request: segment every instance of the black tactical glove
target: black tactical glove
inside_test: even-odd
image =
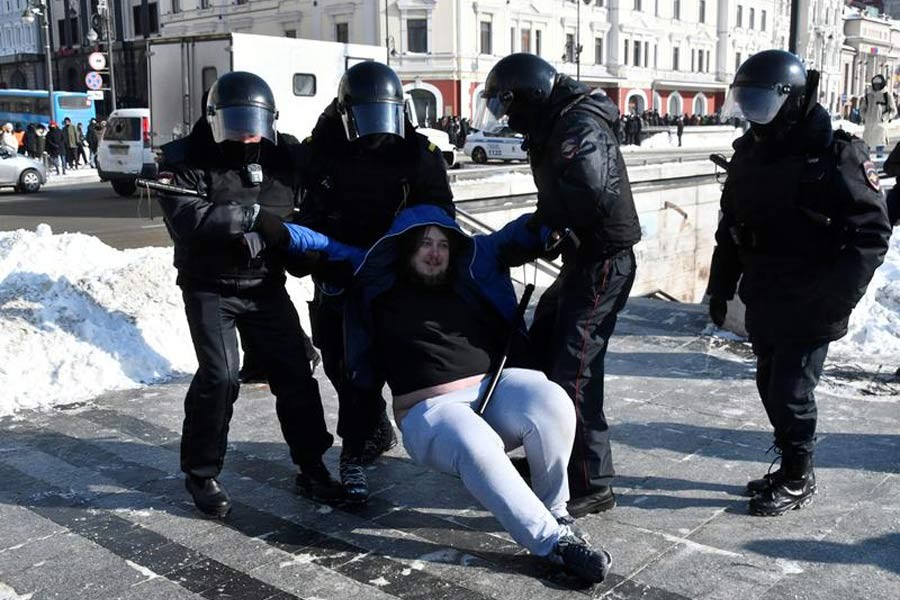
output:
[[[264,209],[260,210],[252,230],[259,233],[265,242],[267,248],[274,249],[279,248],[285,248],[289,245],[290,237],[287,228],[284,227],[282,218]]]
[[[724,323],[727,313],[727,300],[723,298],[713,296],[709,298],[709,312],[711,320],[717,327],[721,327]]]

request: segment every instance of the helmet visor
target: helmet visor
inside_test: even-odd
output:
[[[474,129],[488,132],[497,130],[507,122],[508,118],[507,111],[508,105],[496,97],[486,98],[483,96],[479,96],[475,116],[471,124]]]
[[[738,117],[757,124],[768,124],[774,119],[787,99],[789,94],[778,92],[776,86],[766,87],[732,86],[729,91],[721,110],[722,118]]]
[[[348,140],[352,141],[365,136],[375,134],[391,134],[401,137],[405,137],[405,112],[403,104],[388,102],[378,102],[350,106],[342,116]]]
[[[275,123],[277,115],[268,109],[252,106],[231,106],[215,110],[207,116],[215,142],[220,143],[227,141],[242,141],[259,136],[267,139],[274,144],[277,143]]]

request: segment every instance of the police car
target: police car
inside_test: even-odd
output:
[[[492,132],[479,131],[471,133],[467,136],[463,152],[476,163],[484,163],[490,160],[518,160],[527,161],[527,154],[522,148],[524,137],[520,134],[515,132],[506,125]]]

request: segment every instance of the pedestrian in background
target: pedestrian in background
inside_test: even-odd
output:
[[[51,121],[46,137],[46,149],[50,162],[54,167],[57,175],[62,175],[66,174],[67,165],[66,144],[63,132],[55,121]]]
[[[96,119],[92,118],[89,123],[87,128],[86,139],[89,150],[89,164],[92,168],[96,168],[96,156],[100,138],[100,132],[99,125]]]
[[[684,131],[684,122],[683,118],[679,116],[676,121],[676,131],[678,142],[678,147],[682,147],[682,139]]]
[[[14,134],[17,140],[18,144],[18,153],[24,155],[25,155],[25,151],[24,140],[25,131],[22,127],[20,123],[16,123],[14,127]]]
[[[85,151],[85,137],[81,123],[78,123],[76,127],[77,139],[77,161],[80,165],[87,166],[89,161]]]
[[[70,118],[66,117],[63,122],[62,132],[64,144],[64,155],[67,166],[72,169],[77,168],[77,157],[78,137],[76,128],[71,122]]]
[[[18,140],[14,135],[13,126],[11,123],[5,123],[0,130],[0,146],[12,154],[17,154],[19,145]]]

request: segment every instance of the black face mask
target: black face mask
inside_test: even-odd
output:
[[[249,164],[260,162],[261,148],[261,143],[246,143],[234,141],[224,141],[218,145],[222,152],[227,167],[241,168]]]
[[[392,151],[399,146],[403,138],[389,133],[380,133],[378,134],[371,134],[358,139],[353,142],[354,146],[363,152],[370,153]]]
[[[876,91],[880,91],[886,87],[886,83],[883,79],[879,78],[872,79],[872,88]]]

